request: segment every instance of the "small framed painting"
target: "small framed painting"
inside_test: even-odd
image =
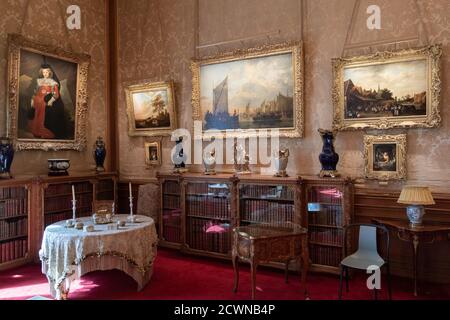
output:
[[[162,161],[161,156],[161,146],[160,142],[147,142],[149,143],[145,143],[145,150],[146,164],[150,166],[161,165]]]
[[[127,105],[127,111],[129,123],[129,136],[168,136],[177,128],[176,119],[174,99],[174,86],[172,81],[167,82],[157,82],[151,83],[149,82],[129,85],[125,88]]]
[[[354,130],[367,128],[376,129],[405,128],[430,128],[437,127],[441,124],[440,105],[441,82],[440,75],[440,60],[442,53],[442,45],[433,45],[428,47],[389,52],[380,52],[371,55],[347,58],[341,58],[333,59],[333,95],[334,115],[333,128],[337,130]]]
[[[365,156],[365,176],[370,179],[387,180],[399,180],[406,179],[407,174],[406,163],[407,141],[406,134],[401,134],[399,135],[386,135],[378,136],[366,135],[364,136]]]

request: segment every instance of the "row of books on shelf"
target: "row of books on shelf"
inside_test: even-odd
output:
[[[23,187],[9,187],[7,188],[0,188],[0,200],[3,200],[13,198],[26,198],[27,196],[27,190]]]
[[[180,186],[178,182],[170,181],[166,181],[164,184],[163,189],[163,193],[180,194]]]
[[[240,189],[240,197],[243,198],[247,197],[254,198],[259,198],[263,199],[267,198],[282,199],[287,199],[294,200],[294,194],[295,192],[293,187],[289,186],[278,186],[256,185],[243,185]]]
[[[218,219],[230,219],[231,213],[230,207],[230,203],[228,198],[222,198],[212,197],[201,198],[194,196],[188,196],[186,205],[187,209],[187,214],[205,217],[210,217]]]
[[[342,245],[343,243],[343,230],[341,229],[331,229],[314,227],[310,227],[309,229],[310,241],[326,244]]]
[[[58,212],[59,213],[48,214],[44,216],[44,222],[45,226],[47,226],[60,221],[71,219],[73,218],[73,214],[71,209],[66,211]],[[90,209],[85,209],[81,210],[77,210],[76,214],[76,218],[87,217],[92,215],[92,213]]]
[[[180,208],[180,197],[171,195],[163,195],[163,207],[166,208]]]
[[[326,203],[331,204],[340,204],[342,203],[343,193],[339,190],[337,188],[329,187],[314,187],[309,193],[309,197],[310,202]]]
[[[72,184],[68,183],[69,184],[57,184],[49,185],[48,187],[45,191],[45,196],[51,196],[71,194],[72,192]],[[91,183],[90,182],[86,182],[84,183],[78,183],[74,184],[76,193],[87,192],[92,192],[93,188]]]
[[[293,221],[294,217],[294,205],[292,204],[276,203],[267,201],[255,200],[248,200],[241,202],[240,210],[241,214],[241,219],[244,220],[256,222],[264,222],[268,223],[272,222]]]
[[[28,199],[26,198],[21,198],[17,199],[11,199],[0,202],[0,218],[12,217],[17,216],[24,215],[28,210]]]
[[[72,208],[72,196],[67,196],[62,198],[58,198],[53,200],[46,199],[44,202],[44,211],[47,212],[52,211],[67,210]],[[76,196],[76,206],[77,208],[93,206],[92,205],[93,198],[92,194],[86,194],[82,195]]]
[[[205,251],[227,254],[231,248],[231,239],[232,235],[229,224],[223,224],[222,222],[215,220],[206,221],[202,219],[192,218],[188,220],[187,231],[187,242],[190,248]]]
[[[309,224],[325,225],[334,226],[343,226],[343,215],[342,208],[338,207],[334,207],[336,208],[330,208],[329,207],[327,211],[313,212],[309,212]]]
[[[163,236],[164,240],[169,241],[167,242],[180,243],[181,241],[181,226],[169,225],[165,225],[163,229]]]
[[[6,239],[18,236],[26,235],[28,232],[28,218],[24,218],[18,220],[12,221],[8,221],[6,220],[0,221],[0,240]]]
[[[334,247],[316,246],[312,245],[309,251],[310,258],[313,264],[323,265],[328,266],[338,267],[342,258],[342,249]]]
[[[181,225],[181,209],[177,209],[169,210],[165,209],[164,211],[163,209],[163,223],[169,225],[177,225],[177,226]]]
[[[2,243],[0,243],[0,264],[19,259],[25,257],[28,250],[27,249],[27,240],[23,239],[24,240],[16,240],[8,242]]]

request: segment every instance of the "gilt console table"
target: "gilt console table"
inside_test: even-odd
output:
[[[289,264],[292,260],[296,260],[299,264],[301,272],[301,282],[304,289],[305,296],[307,295],[306,280],[309,265],[308,242],[308,230],[294,223],[287,222],[278,224],[256,224],[245,226],[237,227],[233,229],[233,239],[232,260],[235,274],[234,285],[234,292],[237,292],[239,277],[239,260],[251,263],[252,299],[255,299],[256,275],[257,266],[261,263],[268,262],[281,262],[285,263],[286,281],[287,282]]]
[[[432,243],[450,240],[450,226],[440,225],[424,224],[421,226],[413,227],[407,220],[393,220],[373,219],[374,222],[385,226],[396,234],[400,240],[409,242],[412,244],[413,254],[413,268],[414,290],[414,295],[417,296],[418,292],[417,276],[418,252],[419,244],[424,243]]]
[[[39,253],[42,264],[42,271],[47,277],[50,287],[51,296],[59,300],[64,300],[68,298],[71,281],[78,279],[85,274],[97,270],[107,270],[118,269],[132,277],[137,283],[139,292],[149,282],[153,271],[153,262],[156,256],[157,246],[157,235],[154,221],[149,217],[137,215],[137,223],[127,223],[124,227],[114,228],[115,224],[96,225],[93,233],[65,227],[66,221],[58,222],[47,227],[44,233],[41,249]],[[77,219],[86,225],[93,224],[91,217]],[[112,219],[115,223],[119,220],[126,220],[128,215],[117,215]]]

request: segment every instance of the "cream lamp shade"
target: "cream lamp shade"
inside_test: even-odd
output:
[[[405,186],[403,189],[397,202],[402,204],[415,205],[434,205],[435,202],[432,196],[431,192],[428,187],[414,186]]]

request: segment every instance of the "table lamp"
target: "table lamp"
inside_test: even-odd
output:
[[[412,226],[415,227],[420,226],[422,223],[423,217],[425,213],[424,205],[431,205],[435,204],[435,202],[430,191],[428,187],[412,186],[405,186],[403,189],[397,202],[403,204],[409,205],[406,210],[407,215]]]

